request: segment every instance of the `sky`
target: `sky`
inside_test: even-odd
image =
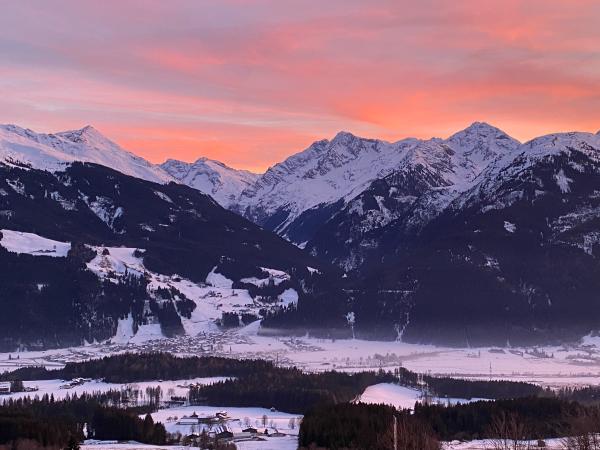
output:
[[[128,149],[158,164],[168,158],[192,161],[203,155],[235,167],[260,171],[320,139],[333,137],[340,130],[393,141],[406,137],[446,137],[476,121],[487,121],[522,141],[551,132],[576,130],[596,132],[600,127],[600,2],[595,0],[371,0],[367,1],[345,0],[85,0],[0,0],[0,123],[12,123],[45,133],[90,125]]]

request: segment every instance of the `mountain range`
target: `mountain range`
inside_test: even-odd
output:
[[[378,338],[462,345],[489,345],[545,342],[579,337],[600,328],[598,244],[600,240],[600,135],[580,132],[552,134],[521,143],[490,124],[477,122],[446,139],[404,139],[393,143],[340,132],[333,139],[318,141],[258,176],[202,157],[193,163],[169,160],[158,167],[126,151],[92,128],[42,135],[13,125],[0,126],[0,258],[11,264],[2,287],[17,317],[37,320],[36,306],[52,283],[53,274],[39,278],[43,272],[84,277],[86,303],[78,292],[67,295],[62,309],[81,331],[65,337],[53,328],[51,340],[12,321],[3,347],[70,344],[82,339],[140,339],[139,328],[161,334],[193,334],[214,326],[239,325],[253,318],[262,320],[262,328],[284,329],[291,333]],[[236,287],[246,303],[234,300],[230,308],[203,301],[212,294],[231,299]],[[51,249],[69,243],[69,252],[54,258]],[[144,272],[142,289],[130,272]],[[36,277],[19,272],[31,265]],[[101,298],[111,290],[117,289],[107,301]],[[131,302],[122,305],[123,291]],[[105,324],[96,329],[96,316]]]

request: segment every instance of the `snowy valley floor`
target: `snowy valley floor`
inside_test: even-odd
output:
[[[419,372],[473,379],[506,379],[532,382],[549,387],[600,385],[600,338],[585,338],[581,344],[562,347],[528,348],[495,348],[459,349],[410,344],[398,342],[379,342],[355,340],[328,340],[309,338],[271,337],[259,335],[259,324],[255,323],[239,330],[170,339],[138,340],[134,343],[102,343],[73,348],[43,351],[0,354],[0,372],[14,370],[20,367],[41,365],[51,368],[61,368],[66,362],[78,361],[126,352],[165,351],[181,355],[212,355],[236,358],[261,358],[271,360],[281,365],[295,365],[307,371],[322,371],[326,370],[357,371],[382,368],[391,370],[400,366]],[[263,416],[267,416],[269,428],[284,433],[286,437],[270,437],[263,441],[237,443],[239,450],[296,449],[298,427],[290,428],[290,419],[301,419],[296,415],[272,411],[262,408],[248,408],[190,407],[184,406],[160,410],[152,415],[155,420],[164,423],[169,432],[189,433],[194,430],[176,423],[176,418],[193,413],[210,415],[225,409],[232,419],[232,428],[241,430],[243,422],[260,428]],[[411,408],[421,395],[419,391],[391,384],[379,384],[368,387],[359,400],[369,403],[386,403],[402,408]],[[121,388],[123,385],[89,381],[72,389],[60,389],[60,379],[35,382],[25,382],[25,386],[40,388],[35,394],[53,393],[56,399],[69,393],[95,392]],[[146,387],[160,384],[164,393],[171,389],[177,395],[185,393],[188,383],[212,383],[223,378],[135,383],[143,391]],[[134,449],[147,450],[162,448],[135,443],[87,442],[82,448],[86,450]],[[486,442],[455,443],[445,443],[445,450],[473,450],[486,448]],[[560,448],[560,441],[548,441],[548,449]],[[455,403],[465,399],[439,399],[444,402]]]
[[[416,372],[476,379],[507,379],[532,382],[545,386],[553,387],[600,384],[600,338],[585,338],[582,343],[572,346],[533,348],[450,348],[385,341],[339,340],[334,341],[314,338],[272,337],[259,335],[259,322],[241,329],[203,334],[195,337],[185,336],[169,339],[148,340],[125,343],[103,343],[65,349],[16,353],[0,353],[0,372],[13,370],[19,367],[44,365],[49,368],[60,368],[68,361],[78,361],[126,352],[165,351],[180,355],[212,355],[243,359],[260,358],[273,361],[280,365],[294,365],[308,371],[338,370],[343,371],[358,371],[383,368],[391,369],[401,366]]]

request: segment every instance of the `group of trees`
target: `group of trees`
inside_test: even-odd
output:
[[[338,449],[356,449],[389,450],[395,448],[405,450],[436,450],[440,448],[440,443],[428,424],[412,415],[407,411],[397,411],[393,407],[382,405],[375,405],[343,403],[335,405],[325,405],[311,409],[303,418],[299,434],[299,445],[301,449],[315,448]]]
[[[419,377],[422,377],[422,382],[427,384],[428,388],[439,397],[467,398],[466,399],[478,398],[493,399],[509,399],[532,396],[538,396],[545,393],[543,388],[535,384],[505,380],[471,380],[447,377],[439,377],[427,375],[420,375],[404,368],[399,368],[396,372],[402,385],[414,387],[419,387]]]
[[[533,439],[565,436],[572,432],[572,423],[573,419],[586,416],[594,411],[595,407],[585,407],[575,402],[571,402],[554,398],[531,397],[517,399],[488,401],[480,401],[452,406],[415,404],[414,416],[429,424],[437,436],[443,440],[466,440],[490,438],[497,437],[498,433],[494,431],[494,421],[501,417],[516,417],[518,423],[523,426],[522,438]]]
[[[48,395],[33,399],[28,397],[16,400],[9,399],[0,406],[0,445],[9,444],[16,446],[23,440],[36,441],[41,447],[52,448],[61,448],[79,442],[85,437],[103,440],[134,440],[145,443],[162,444],[166,443],[167,435],[163,425],[154,423],[151,415],[146,415],[145,419],[140,419],[136,414],[125,409],[107,405],[106,397],[100,397],[84,394],[80,396],[75,395],[59,401]]]
[[[282,368],[271,366],[266,370],[259,372],[250,372],[242,374],[238,377],[210,385],[191,387],[189,397],[191,403],[204,403],[227,406],[259,406],[268,408],[274,407],[280,410],[295,413],[303,413],[313,406],[321,404],[334,404],[352,401],[358,397],[367,387],[374,384],[395,381],[395,377],[391,374],[386,372],[363,372],[352,374],[331,371],[319,373],[306,373],[296,368]]]
[[[148,353],[125,353],[87,361],[67,363],[64,368],[56,370],[50,370],[40,367],[26,367],[0,375],[0,381],[7,381],[15,379],[26,380],[57,379],[71,379],[77,377],[99,379],[113,383],[130,383],[143,381],[188,379],[200,377],[228,376],[235,377],[250,373],[260,373],[270,371],[273,367],[273,363],[263,360],[238,360],[220,357],[177,357],[169,353],[150,352]]]
[[[334,405],[321,405],[310,409],[305,415],[300,428],[299,441],[300,448],[329,448],[390,450],[394,448],[394,438],[399,449],[408,450],[431,450],[440,448],[439,441],[484,439],[489,442],[489,448],[499,450],[524,450],[535,448],[538,442],[548,438],[562,438],[565,448],[571,450],[600,450],[600,406],[586,406],[559,399],[529,397],[509,400],[483,401],[453,406],[417,404],[413,414],[406,410],[399,411],[389,406],[345,403]]]
[[[132,313],[136,324],[140,322],[146,295],[146,281],[141,277],[128,276],[112,281],[100,279],[85,267],[87,252],[82,250],[83,244],[74,243],[66,258],[51,258],[12,253],[0,246],[0,296],[4,313],[0,317],[0,351],[12,351],[20,346],[30,348],[80,345],[85,341],[103,340],[115,335],[118,319]]]

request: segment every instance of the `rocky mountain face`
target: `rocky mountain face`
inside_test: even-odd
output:
[[[440,178],[423,171],[388,176],[376,182],[333,219],[307,247],[313,254],[346,268],[357,281],[355,295],[357,326],[362,316],[372,330],[388,321],[387,330],[398,330],[404,340],[479,345],[535,343],[577,338],[599,327],[600,302],[597,294],[600,284],[598,257],[600,237],[600,136],[587,133],[565,133],[541,137],[499,154],[474,178],[460,189],[454,189]],[[388,192],[397,190],[411,199],[402,203]],[[404,185],[407,176],[416,177]]]
[[[404,157],[388,175],[375,180],[362,192],[346,202],[321,226],[317,229],[306,247],[313,254],[333,262],[347,270],[357,269],[362,263],[364,254],[377,247],[381,230],[396,220],[402,220],[407,232],[414,232],[439,214],[455,198],[470,187],[489,163],[498,157],[512,155],[520,144],[498,129],[482,123],[476,123],[446,140],[436,139],[416,142],[403,153]]]
[[[199,190],[211,196],[221,205],[227,208],[233,203],[237,202],[237,199],[243,190],[249,188],[260,176],[249,171],[232,169],[223,163],[205,158],[201,158],[193,163],[188,163],[178,160],[170,159],[159,166],[175,179],[182,183]]]

